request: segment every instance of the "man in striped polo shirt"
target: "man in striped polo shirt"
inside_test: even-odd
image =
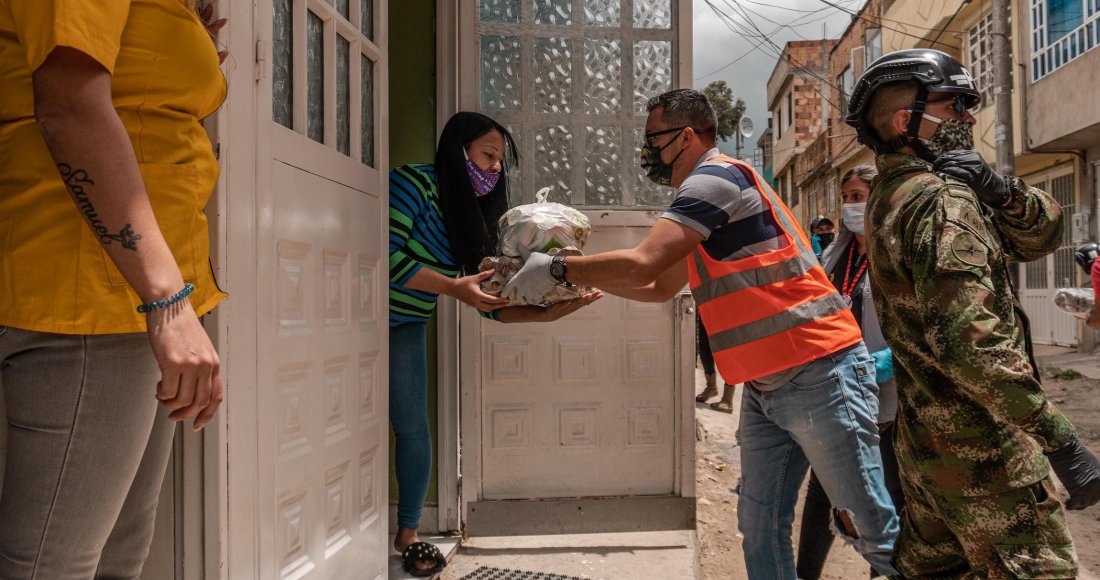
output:
[[[743,466],[738,513],[747,569],[751,578],[796,578],[791,536],[795,503],[807,469],[812,465],[836,509],[834,520],[842,538],[851,543],[881,575],[897,573],[889,561],[899,522],[884,484],[876,419],[878,403],[873,361],[861,339],[857,324],[822,270],[807,239],[784,204],[748,165],[720,154],[715,147],[716,117],[705,96],[696,91],[681,88],[650,99],[641,164],[651,181],[679,188],[673,202],[638,247],[564,259],[535,253],[504,290],[504,298],[537,297],[559,282],[590,285],[629,299],[656,302],[671,300],[689,281],[721,372],[731,382],[745,382],[738,432]]]

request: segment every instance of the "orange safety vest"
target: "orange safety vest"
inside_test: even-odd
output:
[[[857,343],[861,340],[861,332],[852,314],[828,279],[808,240],[783,202],[745,163],[723,155],[707,158],[745,168],[789,243],[785,248],[732,261],[715,260],[699,245],[689,257],[689,284],[708,335],[716,364],[724,380],[732,384],[760,378],[812,361]]]

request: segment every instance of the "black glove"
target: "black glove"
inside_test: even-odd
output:
[[[1055,473],[1070,494],[1070,498],[1065,503],[1066,509],[1079,510],[1094,505],[1100,498],[1100,462],[1079,440],[1075,433],[1070,442],[1057,450],[1046,455]]]
[[[950,177],[965,183],[976,193],[980,201],[995,209],[1004,209],[1013,202],[1013,193],[1010,179],[995,172],[975,150],[953,150],[944,153],[933,163],[933,172],[944,178]]]

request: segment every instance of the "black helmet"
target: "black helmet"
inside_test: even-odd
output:
[[[1093,263],[1100,253],[1100,244],[1093,242],[1089,242],[1078,247],[1074,254],[1074,258],[1077,263],[1084,271],[1086,276],[1090,274]]]
[[[961,62],[944,52],[932,49],[909,49],[889,53],[872,62],[859,78],[849,100],[849,110],[844,122],[856,128],[859,141],[880,154],[893,152],[905,146],[910,146],[923,158],[933,162],[934,156],[917,137],[929,93],[951,93],[964,95],[967,108],[972,108],[981,103],[981,96],[969,71]],[[865,116],[873,93],[883,86],[906,82],[915,83],[918,87],[918,93],[911,109],[912,113],[907,133],[888,142],[883,141],[875,135],[873,130],[865,125]]]

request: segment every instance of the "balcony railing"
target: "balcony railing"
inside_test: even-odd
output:
[[[1052,73],[1100,44],[1100,0],[1085,0],[1088,7],[1088,15],[1083,24],[1048,46],[1043,47],[1033,53],[1032,64],[1032,81],[1034,82]],[[1032,16],[1032,38],[1033,46],[1042,46],[1046,40],[1045,3],[1033,1]]]

